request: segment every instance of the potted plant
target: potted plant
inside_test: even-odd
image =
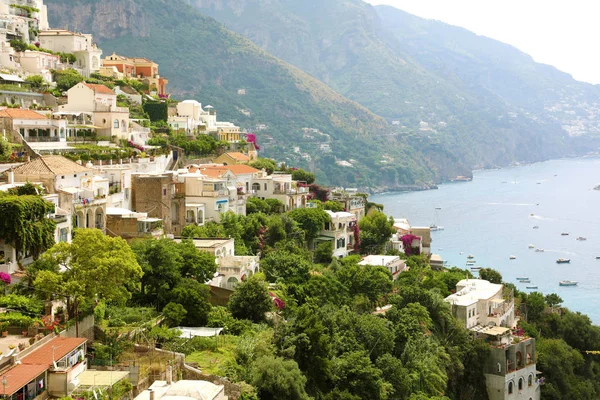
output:
[[[18,344],[18,347],[20,351],[24,350],[25,348],[25,343],[22,342]]]
[[[3,338],[8,336],[8,328],[9,324],[7,322],[4,322],[0,323],[0,330]]]

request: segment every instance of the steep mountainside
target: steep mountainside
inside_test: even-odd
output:
[[[229,28],[244,35],[274,55],[299,67],[322,80],[339,92],[405,128],[401,132],[416,132],[436,138],[442,147],[470,166],[502,165],[515,161],[534,161],[571,153],[572,147],[566,132],[575,132],[569,126],[587,123],[573,118],[561,118],[572,115],[573,109],[565,106],[548,119],[545,99],[560,97],[588,101],[589,106],[595,102],[595,88],[580,83],[550,67],[536,64],[527,56],[504,44],[447,26],[435,35],[428,31],[436,24],[413,16],[411,24],[394,21],[397,17],[393,9],[386,7],[376,9],[361,0],[202,0],[186,0],[202,11],[225,23]],[[469,46],[482,51],[472,54],[474,63],[462,49]],[[583,108],[577,107],[576,114],[587,115]],[[498,74],[488,73],[492,66]],[[493,88],[484,84],[493,80]],[[597,129],[596,122],[588,130]]]
[[[131,56],[148,57],[159,63],[161,75],[170,78],[169,89],[180,99],[190,97],[215,106],[220,120],[230,120],[248,128],[261,124],[270,126],[267,130],[259,132],[259,140],[264,147],[266,156],[314,168],[320,180],[325,183],[352,186],[393,186],[406,183],[437,181],[468,172],[466,168],[434,142],[427,144],[427,154],[421,154],[405,136],[393,135],[387,122],[360,105],[340,95],[321,82],[298,69],[269,55],[246,39],[229,31],[213,19],[204,16],[181,0],[164,1],[160,0],[48,0],[51,26],[82,30],[93,33],[106,55],[115,52]],[[245,89],[245,95],[238,94],[238,89]]]

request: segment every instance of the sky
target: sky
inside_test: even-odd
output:
[[[597,21],[600,13],[600,2],[596,0],[421,0],[365,0],[372,4],[387,4],[421,17],[440,21],[465,28],[477,34],[486,36],[512,45],[531,56],[538,62],[552,65],[559,69],[572,75],[575,79],[596,84],[600,83],[600,54],[597,40],[600,36],[600,25]]]

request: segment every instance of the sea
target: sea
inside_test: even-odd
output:
[[[439,254],[451,265],[466,268],[467,255],[472,254],[477,266],[494,268],[502,274],[504,281],[516,284],[519,290],[528,292],[557,293],[564,300],[563,306],[588,315],[594,324],[600,325],[600,259],[595,258],[600,255],[600,190],[593,190],[600,182],[600,158],[555,160],[523,166],[493,170],[475,171],[472,182],[442,184],[437,190],[389,193],[371,196],[370,201],[383,204],[385,213],[396,218],[407,218],[412,226],[430,226],[433,222],[445,229],[432,232],[431,252]],[[561,280],[578,281],[578,285],[571,287],[558,286]],[[519,283],[516,277],[528,277],[532,283]],[[569,264],[556,264],[558,258],[571,259]],[[525,286],[538,286],[538,290],[528,290]],[[580,236],[587,240],[576,240]]]

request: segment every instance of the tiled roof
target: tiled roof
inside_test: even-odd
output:
[[[48,367],[52,365],[53,361],[57,361],[65,356],[88,340],[85,338],[78,338],[56,337],[20,360],[23,365],[39,365]]]
[[[258,169],[251,167],[247,165],[239,164],[241,165],[234,165],[220,166],[218,165],[202,166],[196,169],[200,171],[203,175],[205,172],[212,171],[219,171],[220,174],[224,174],[227,171],[231,171],[234,175],[247,174],[253,174],[260,171]]]
[[[5,117],[3,118],[22,119],[48,119],[47,117],[39,113],[32,110],[26,109],[20,109],[9,108],[0,111],[0,118]]]
[[[248,156],[240,152],[227,152],[225,154],[234,159],[238,161],[249,161],[250,159]]]
[[[13,172],[18,175],[31,175],[46,174],[61,175],[84,172],[91,172],[91,170],[68,159],[62,156],[50,155],[52,156],[43,156],[21,165],[13,169]]]
[[[84,82],[83,83],[84,85],[91,89],[96,93],[105,94],[109,94],[116,95],[114,91],[107,87],[107,86],[99,84],[91,84]]]
[[[7,385],[0,385],[0,393],[4,396],[9,396],[15,393],[25,385],[35,379],[48,369],[48,365],[31,365],[19,364],[3,373],[2,376],[6,378]]]

